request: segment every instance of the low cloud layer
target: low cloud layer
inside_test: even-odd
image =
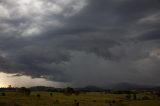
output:
[[[160,6],[160,2],[156,0],[111,0],[45,0],[47,1],[40,0],[0,0],[0,11],[1,9],[0,18],[0,68],[1,72],[18,74],[17,76],[27,75],[36,78],[44,78],[48,80],[60,82],[67,82],[74,86],[95,85],[104,86],[112,83],[127,82],[143,84],[152,84],[159,85],[160,51]]]

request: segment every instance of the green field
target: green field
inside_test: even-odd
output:
[[[6,91],[5,96],[0,95],[0,106],[77,106],[76,103],[79,103],[79,106],[160,106],[160,98],[152,94],[146,93],[140,93],[136,95],[136,100],[133,99],[132,94],[130,99],[126,99],[126,95],[128,94],[112,94],[101,92],[93,92],[81,93],[78,95],[73,95],[75,94],[70,95],[66,95],[62,93],[57,93],[53,92],[52,94],[54,95],[50,95],[50,92],[32,92],[29,96],[14,92],[7,92]],[[39,93],[40,97],[37,96]],[[143,98],[143,97],[148,97],[144,99]]]

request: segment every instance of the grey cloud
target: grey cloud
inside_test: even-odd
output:
[[[159,40],[160,38],[160,30],[154,30],[149,32],[148,32],[138,37],[139,40],[144,41],[157,40]]]
[[[46,1],[36,0],[32,3],[41,3],[45,5],[37,4],[41,9],[32,5],[29,6],[21,4],[25,8],[27,12],[21,11],[19,6],[15,0],[13,4],[10,1],[6,0],[0,2],[0,6],[10,15],[8,16],[0,17],[0,69],[7,73],[17,73],[17,75],[28,75],[34,77],[42,77],[54,81],[65,82],[69,81],[72,85],[79,86],[75,84],[77,83],[80,85],[89,85],[93,84],[100,85],[104,85],[110,83],[116,83],[117,81],[124,82],[134,82],[142,80],[140,83],[150,83],[154,82],[158,85],[157,79],[159,74],[158,70],[159,58],[155,57],[154,58],[150,55],[155,50],[159,50],[159,28],[160,24],[158,20],[160,8],[158,0],[115,0],[86,0],[82,1],[78,0],[69,0],[65,2],[53,0],[54,1]],[[55,5],[54,8],[49,7],[46,5]],[[30,8],[35,10],[30,12]],[[141,67],[146,66],[146,69]],[[10,16],[15,13],[16,15]],[[56,12],[54,9],[58,9]],[[147,74],[145,70],[147,70]]]
[[[71,73],[70,76],[73,80],[70,82],[75,86],[84,86],[92,84],[92,85],[105,86],[108,84],[119,83],[124,82],[128,81],[126,82],[141,84],[148,84],[150,85],[155,84],[159,84],[157,74],[160,73],[155,71],[158,71],[158,65],[160,63],[149,57],[144,59],[133,61],[125,61],[123,60],[119,61],[105,60],[107,59],[97,57],[95,54],[90,54],[82,52],[76,53],[75,51],[75,56],[69,64],[67,65],[68,73]]]

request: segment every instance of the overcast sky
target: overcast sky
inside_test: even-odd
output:
[[[160,10],[160,0],[0,0],[0,71],[4,73],[14,74],[13,78],[23,76],[29,76],[33,78],[41,78],[58,83],[66,83],[72,86],[83,86],[90,85],[105,86],[108,84],[124,82],[143,84],[151,84],[160,85]]]

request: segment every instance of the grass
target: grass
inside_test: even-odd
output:
[[[150,94],[140,93],[142,94],[137,94],[137,100],[133,100],[132,98],[129,100],[126,99],[126,94],[109,94],[97,92],[92,92],[82,93],[77,96],[73,94],[74,95],[68,95],[68,96],[62,93],[56,93],[55,91],[51,97],[50,92],[32,92],[30,96],[27,96],[19,93],[13,92],[7,92],[6,91],[5,96],[0,96],[0,106],[76,106],[75,103],[79,102],[79,106],[160,106],[160,100],[157,96],[155,100],[155,98],[154,95]],[[142,100],[142,98],[145,96],[146,96],[150,99],[146,100]],[[39,93],[40,97],[36,97]]]

